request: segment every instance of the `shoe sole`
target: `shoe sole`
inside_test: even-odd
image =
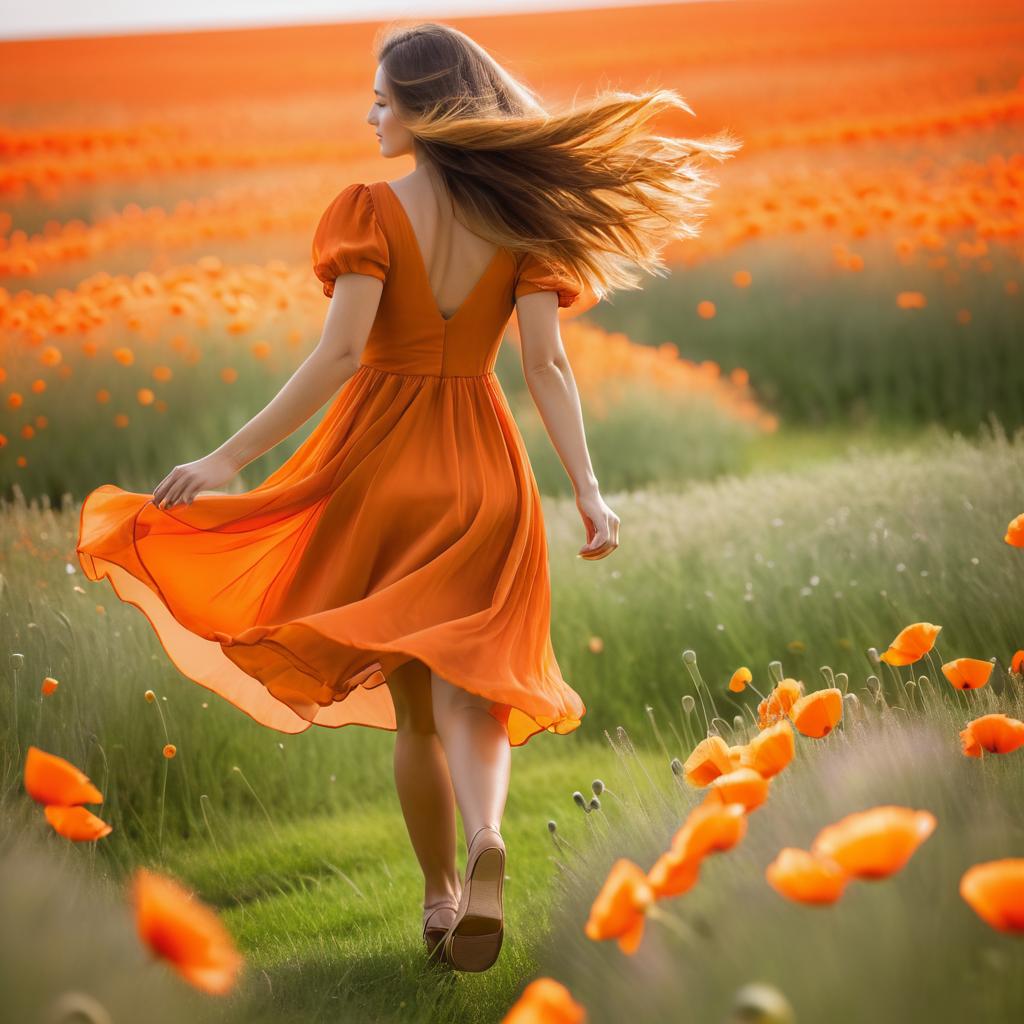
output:
[[[466,910],[461,919],[455,921],[445,942],[444,953],[451,966],[461,971],[478,972],[486,970],[494,964],[500,952],[504,935],[502,904],[505,860],[505,853],[496,847],[482,851],[475,861],[472,876],[466,880],[465,887],[468,894]]]

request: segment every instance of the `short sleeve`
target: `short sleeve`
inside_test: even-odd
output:
[[[571,306],[579,296],[581,290],[566,276],[559,273],[553,273],[539,258],[528,252],[521,259],[517,273],[514,294],[516,299],[524,295],[540,291],[557,291],[559,308]]]
[[[372,196],[368,186],[357,183],[347,187],[335,197],[323,213],[315,232],[312,244],[312,263],[315,276],[322,282],[325,296],[333,296],[335,279],[342,274],[353,273],[368,275],[385,281],[390,261],[387,241],[375,213]]]

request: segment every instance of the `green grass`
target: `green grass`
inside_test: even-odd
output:
[[[938,435],[900,451],[797,436],[776,447],[776,469],[693,484],[679,493],[644,490],[605,495],[622,518],[621,547],[596,564],[573,558],[584,534],[571,500],[545,498],[552,567],[554,642],[564,673],[589,706],[581,728],[565,738],[540,734],[514,753],[512,787],[504,825],[509,851],[508,944],[491,972],[438,979],[424,973],[419,932],[422,883],[394,792],[390,733],[357,727],[287,736],[264,729],[173,670],[143,617],[102,585],[77,593],[73,549],[78,508],[7,505],[0,512],[5,548],[0,624],[6,685],[0,689],[0,782],[2,915],[0,984],[22,1016],[65,988],[86,988],[113,1011],[144,998],[169,1020],[497,1020],[535,973],[547,971],[576,985],[603,1018],[600,972],[621,970],[613,950],[551,937],[548,906],[565,860],[546,829],[550,819],[588,865],[588,882],[556,916],[554,936],[571,935],[610,840],[648,851],[665,836],[611,812],[584,816],[571,798],[600,776],[614,793],[644,792],[642,772],[620,760],[604,739],[621,725],[637,738],[648,735],[648,707],[673,753],[683,756],[697,726],[683,714],[679,698],[695,692],[680,653],[692,647],[726,724],[752,699],[727,697],[722,690],[733,669],[746,663],[763,692],[771,661],[813,687],[826,664],[858,686],[875,669],[865,650],[884,647],[906,623],[923,619],[942,624],[935,661],[963,655],[998,659],[994,677],[1006,685],[1005,665],[1022,642],[1018,613],[1024,594],[1018,551],[1002,542],[1006,523],[1024,507],[1024,483],[1019,472],[1024,438],[995,433],[976,442]],[[859,748],[837,737],[827,758],[794,766],[778,804],[787,814],[750,850],[761,858],[782,834],[805,843],[810,829],[858,799],[935,794],[910,769],[919,748],[925,774],[943,757],[960,785],[990,779],[948,745],[963,709],[903,736],[896,712]],[[124,883],[137,863],[161,868],[190,883],[223,913],[250,963],[243,987],[226,1005],[201,999],[139,952],[123,902]],[[115,830],[99,843],[73,846],[51,832],[20,783],[28,743],[71,759],[105,792],[101,815]],[[811,956],[821,934],[793,943],[809,979],[824,969],[834,991],[840,959],[851,956],[850,977],[863,986],[868,925],[895,927],[878,907],[853,927],[854,942]],[[937,850],[960,822],[978,832],[939,857],[944,879],[966,856],[1016,842],[1000,816],[966,808],[929,842]],[[777,910],[762,894],[756,929],[745,911],[694,963],[734,948],[772,947]],[[912,921],[893,931],[884,948],[903,966],[926,953],[914,944],[926,931]],[[714,1000],[746,979],[728,959],[708,972],[703,998]],[[741,856],[720,872],[719,900],[746,898],[737,871],[755,872]],[[931,910],[912,904],[925,921],[969,922],[952,897]],[[643,763],[653,779],[664,772],[665,754],[649,740]],[[39,702],[38,683],[48,673],[61,680],[57,693]],[[813,996],[786,976],[785,991],[805,1009]],[[979,790],[995,799],[1014,781],[995,776]],[[880,676],[891,703],[902,692],[892,672]],[[974,954],[983,931],[966,929],[961,947]],[[968,960],[1008,998],[1016,991]],[[26,659],[15,680],[8,654],[15,650]],[[170,762],[159,753],[168,739],[179,747]],[[940,693],[946,685],[930,662],[927,672]],[[604,650],[591,651],[589,637],[601,636]],[[737,928],[758,936],[743,947]],[[142,696],[151,686],[160,699],[151,705]],[[766,807],[755,822],[776,820]]]
[[[767,801],[747,813],[747,831],[736,847],[706,857],[694,888],[656,903],[667,922],[648,914],[640,947],[632,954],[623,953],[614,940],[594,941],[585,936],[584,925],[611,864],[624,856],[648,871],[702,794],[669,771],[670,753],[683,757],[704,734],[701,723],[684,731],[685,745],[659,752],[650,728],[617,745],[622,774],[637,786],[610,783],[618,796],[601,800],[599,826],[564,850],[553,924],[538,952],[541,973],[565,984],[595,1024],[625,1020],[635,1014],[642,991],[643,1021],[695,1022],[785,1019],[728,1015],[743,985],[769,985],[789,1002],[797,1020],[858,1024],[867,1020],[996,1024],[1021,1019],[1024,1009],[1021,936],[997,931],[981,919],[958,892],[960,876],[975,863],[1024,855],[1024,825],[1018,811],[1024,776],[1024,750],[974,759],[961,754],[958,732],[973,718],[997,711],[1024,720],[1024,680],[996,672],[987,688],[960,694],[919,663],[917,683],[897,702],[875,701],[868,687],[850,685],[860,705],[846,705],[841,725],[823,740],[796,735],[796,759],[771,781]],[[808,850],[819,829],[851,813],[888,803],[932,812],[938,825],[902,869],[884,880],[852,880],[836,904],[812,906],[785,899],[767,884],[764,868],[788,845]],[[744,743],[758,731],[743,719],[737,728],[722,720],[719,730],[728,744]],[[808,680],[808,689],[829,685],[829,680]]]
[[[690,361],[715,360],[725,373],[738,366],[748,371],[755,397],[788,425],[846,425],[902,428],[933,422],[972,434],[993,415],[1010,432],[1024,423],[1024,362],[1018,355],[1024,317],[1019,288],[1020,260],[1010,247],[992,247],[990,272],[955,254],[958,237],[950,234],[944,254],[950,267],[932,270],[926,263],[935,253],[923,252],[904,265],[895,253],[893,236],[857,239],[815,230],[790,239],[775,237],[750,242],[718,259],[675,269],[667,278],[645,280],[643,292],[624,293],[588,312],[589,319],[606,330],[626,332],[637,343],[657,345],[670,341]],[[860,273],[841,269],[832,262],[832,246],[840,241],[865,259]],[[896,297],[902,291],[922,291],[926,307],[900,309]],[[730,282],[738,268],[751,271],[752,283],[741,290]],[[702,299],[715,302],[716,316],[703,320],[695,311]],[[958,322],[960,310],[970,311],[970,323]],[[1015,294],[1007,282],[1018,282]]]

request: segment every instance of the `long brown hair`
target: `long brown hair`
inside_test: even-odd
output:
[[[544,109],[534,92],[513,77],[477,43],[459,30],[432,21],[406,26],[386,26],[377,34],[376,57],[388,80],[394,116],[412,133],[471,230],[516,253],[527,251],[591,289],[599,299],[613,290],[643,287],[635,268],[661,277],[669,273],[660,252],[673,239],[697,235],[714,183],[699,166],[702,158],[728,159],[742,144],[726,132],[699,141],[653,134],[646,123],[672,108],[694,113],[673,89],[657,89],[637,94],[608,89],[581,105]]]

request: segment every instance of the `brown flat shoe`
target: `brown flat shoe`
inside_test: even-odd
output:
[[[459,902],[454,897],[448,896],[428,904],[424,904],[423,935],[429,958],[443,960],[443,948],[439,948],[447,934],[450,926],[438,925],[432,925],[431,922],[438,912],[445,909],[457,911]]]
[[[457,914],[443,941],[443,953],[448,964],[457,970],[473,972],[485,971],[496,961],[503,941],[503,886],[505,871],[506,851],[500,832],[490,826],[482,826],[474,835],[469,844],[466,873]]]

